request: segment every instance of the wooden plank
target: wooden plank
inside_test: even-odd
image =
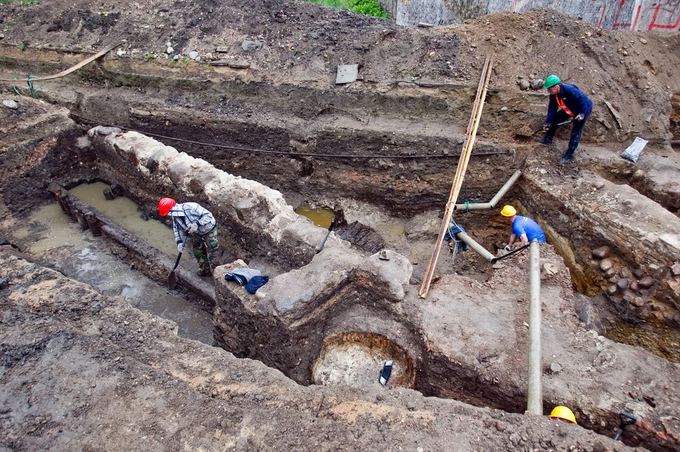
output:
[[[603,101],[616,121],[617,124],[620,129],[623,129],[623,124],[620,115],[616,109],[615,109],[611,103],[606,100]]]
[[[439,233],[433,249],[432,254],[425,272],[421,286],[419,290],[419,296],[424,299],[428,294],[441,249],[442,244],[458,198],[462,185],[474,144],[485,100],[493,64],[493,57],[489,54],[485,60],[476,96],[466,134],[466,137],[453,180],[442,223],[440,225]]]
[[[59,73],[48,76],[36,77],[24,78],[0,79],[1,82],[36,81],[41,81],[50,80],[63,77],[79,69],[101,57],[118,46],[119,42],[108,46],[99,52],[93,55],[71,67]]]

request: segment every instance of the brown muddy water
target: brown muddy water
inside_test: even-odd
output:
[[[201,304],[159,285],[111,253],[105,239],[95,237],[88,231],[82,231],[77,223],[72,222],[57,204],[53,203],[35,209],[26,220],[14,227],[12,239],[37,260],[60,271],[69,277],[90,285],[105,295],[122,297],[133,306],[173,321],[178,325],[178,335],[212,345],[212,314],[202,309]],[[169,242],[175,252],[171,230],[158,221],[145,221],[141,219],[133,202],[122,198],[105,203],[112,203],[119,218],[124,218],[131,231],[135,222],[140,223],[135,228],[153,240],[153,232],[164,235],[156,240]],[[92,186],[76,191],[84,196],[96,196],[96,191]]]
[[[324,208],[319,208],[299,207],[294,210],[297,214],[305,217],[312,221],[315,225],[325,228],[329,228],[332,222],[334,214],[332,209]]]
[[[177,252],[172,230],[161,222],[154,219],[142,220],[142,213],[137,205],[130,198],[120,197],[108,201],[104,196],[104,190],[110,187],[107,183],[100,182],[80,184],[68,191],[81,200],[99,211],[105,216],[136,236],[144,240],[154,247],[171,256],[175,256]]]

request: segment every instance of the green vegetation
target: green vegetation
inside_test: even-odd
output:
[[[315,3],[337,8],[346,9],[365,15],[383,18],[388,18],[388,14],[380,5],[379,0],[305,0],[311,3]]]
[[[13,3],[24,4],[32,4],[37,3],[38,0],[0,0],[0,5]]]

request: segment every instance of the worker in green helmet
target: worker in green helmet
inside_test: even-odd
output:
[[[570,121],[572,125],[571,135],[568,147],[560,160],[563,164],[573,161],[575,152],[579,143],[585,123],[592,111],[593,103],[576,85],[563,83],[557,75],[549,75],[545,80],[543,88],[547,90],[550,97],[546,119],[545,134],[542,140],[542,144],[551,144],[559,124]]]

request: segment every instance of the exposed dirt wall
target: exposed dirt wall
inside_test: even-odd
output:
[[[475,86],[485,52],[495,52],[497,60],[491,87],[519,93],[518,78],[543,77],[549,73],[558,73],[564,80],[578,85],[595,100],[594,120],[585,137],[591,140],[624,140],[637,133],[661,140],[669,140],[670,93],[680,91],[674,70],[678,65],[678,34],[667,35],[598,31],[588,24],[555,12],[533,11],[522,15],[505,13],[482,17],[462,26],[428,29],[400,28],[387,22],[332,9],[294,2],[250,1],[223,0],[208,3],[155,0],[141,11],[126,4],[112,5],[103,0],[41,2],[34,5],[10,5],[0,10],[0,18],[6,26],[4,43],[22,48],[63,47],[74,50],[100,47],[101,43],[126,40],[122,57],[161,63],[170,68],[196,64],[188,55],[195,50],[200,65],[217,61],[236,61],[240,69],[226,67],[222,75],[273,84],[289,84],[339,92],[359,92],[371,99],[371,93],[404,82],[408,86],[455,83]],[[350,86],[331,88],[337,64],[359,63],[363,80]],[[489,130],[498,135],[512,135],[521,124],[508,112],[504,120],[510,122],[506,128],[501,121],[489,125]],[[621,129],[616,122],[603,100],[607,100],[621,113]],[[532,118],[540,122],[544,113],[545,103],[532,110]],[[244,40],[257,42],[255,50],[242,50]],[[72,27],[61,27],[64,17],[70,14]],[[177,62],[171,63],[173,55],[179,55]],[[166,53],[169,41],[173,52]]]
[[[280,373],[252,360],[239,360],[222,350],[175,336],[173,323],[135,310],[119,298],[104,297],[86,286],[16,256],[3,247],[0,251],[0,277],[9,281],[9,287],[0,288],[2,321],[0,332],[0,382],[5,389],[0,395],[3,410],[0,416],[0,446],[12,449],[69,449],[74,447],[136,450],[201,448],[210,449],[235,448],[266,450],[299,449],[368,449],[395,446],[444,450],[453,445],[466,449],[506,449],[519,446],[591,450],[597,447],[627,448],[608,439],[577,427],[538,417],[528,417],[472,407],[453,401],[427,399],[414,392],[403,390],[359,392],[341,388],[299,387]]]

